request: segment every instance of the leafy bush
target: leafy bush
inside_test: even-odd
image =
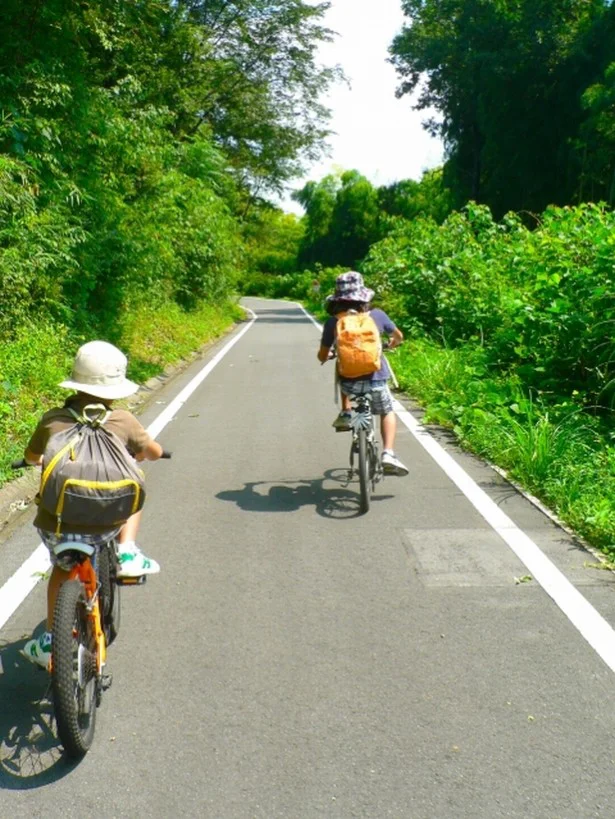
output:
[[[615,394],[615,346],[613,331],[615,324],[615,214],[597,205],[548,209],[536,229],[529,231],[512,213],[496,224],[487,208],[470,204],[462,213],[454,213],[440,226],[428,219],[399,224],[389,237],[373,246],[363,267],[384,303],[408,333],[425,333],[448,346],[470,343],[485,347],[489,363],[506,372],[514,372],[527,386],[558,397],[581,393],[587,404],[611,403]]]
[[[268,298],[279,298],[294,299],[304,301],[312,308],[319,309],[327,295],[333,292],[336,278],[339,274],[346,271],[346,267],[324,268],[317,265],[314,270],[307,270],[302,272],[283,275],[263,274],[265,273],[246,275],[238,281],[238,288],[243,295],[258,296]]]
[[[451,427],[464,445],[507,470],[512,477],[543,500],[567,523],[597,546],[615,558],[615,448],[604,435],[599,420],[586,414],[571,400],[556,405],[528,395],[518,377],[494,373],[488,362],[487,350],[469,344],[448,350],[429,340],[410,340],[394,356],[394,367],[400,386],[420,401],[425,408],[425,421]]]

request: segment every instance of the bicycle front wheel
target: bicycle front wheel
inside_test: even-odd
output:
[[[92,743],[95,729],[97,676],[96,645],[92,621],[87,612],[84,588],[79,580],[69,580],[62,585],[59,591],[54,613],[52,656],[52,685],[54,708],[59,737],[66,753],[70,758],[79,759],[86,754]]]
[[[370,479],[369,470],[367,437],[365,429],[358,430],[358,459],[360,491],[360,511],[363,515],[368,512],[370,507]]]

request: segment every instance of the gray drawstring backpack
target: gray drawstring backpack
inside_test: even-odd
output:
[[[56,534],[61,535],[63,524],[107,527],[111,530],[121,527],[130,516],[141,509],[145,498],[144,477],[121,440],[104,426],[111,412],[101,403],[84,406],[81,415],[68,407],[75,420],[74,426],[50,436],[44,455],[41,480],[37,502],[57,519]]]

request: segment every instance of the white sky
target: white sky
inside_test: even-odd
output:
[[[350,88],[344,83],[337,84],[323,101],[332,111],[330,127],[335,133],[329,138],[330,156],[312,167],[304,178],[293,182],[292,189],[300,189],[309,180],[319,180],[331,171],[356,169],[377,185],[389,184],[400,179],[420,179],[423,171],[441,164],[443,159],[441,142],[429,136],[420,124],[431,112],[411,110],[411,97],[395,98],[395,91],[398,85],[398,78],[393,66],[387,62],[389,45],[407,20],[402,13],[400,0],[332,0],[332,6],[323,21],[324,25],[338,33],[333,43],[322,45],[318,53],[320,62],[325,65],[340,64],[350,82]],[[302,209],[287,195],[280,204],[286,210],[302,213]]]

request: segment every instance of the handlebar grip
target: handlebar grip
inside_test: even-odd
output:
[[[171,459],[172,457],[172,453],[171,451],[163,450],[161,457],[161,459]]]

